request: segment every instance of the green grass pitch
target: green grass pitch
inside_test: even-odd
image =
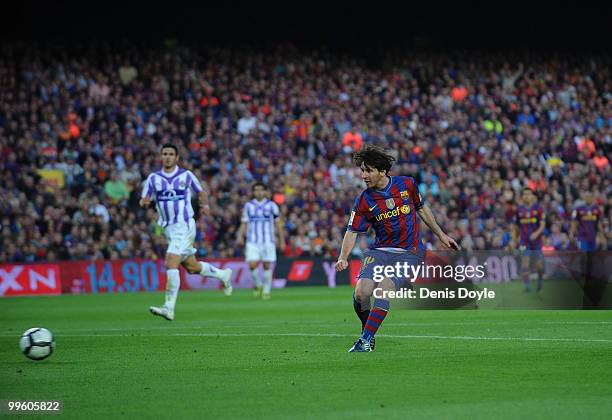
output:
[[[256,300],[249,291],[238,291],[230,298],[219,292],[181,292],[174,323],[149,315],[147,306],[163,302],[162,293],[98,295],[70,295],[36,298],[6,298],[0,300],[0,400],[61,400],[65,406],[61,417],[93,419],[174,418],[431,418],[555,418],[609,418],[612,414],[612,320],[611,311],[413,310],[391,310],[379,333],[375,353],[350,355],[347,350],[358,335],[359,325],[352,309],[350,288],[307,287],[275,290],[271,301]],[[19,352],[18,339],[23,330],[36,326],[46,327],[56,334],[56,352],[46,360],[34,363]]]

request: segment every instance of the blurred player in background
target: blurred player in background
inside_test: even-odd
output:
[[[593,267],[593,254],[597,249],[597,235],[601,227],[602,214],[598,206],[593,203],[594,197],[592,191],[584,191],[582,195],[585,204],[575,209],[572,213],[572,220],[569,235],[570,242],[574,243],[575,239],[578,239],[578,247],[580,251],[586,253],[585,257],[584,298],[588,306],[590,297],[601,295],[606,286],[592,277]],[[578,234],[576,238],[576,230],[578,230]]]
[[[577,208],[572,213],[572,220],[569,234],[569,238],[572,243],[577,239],[579,249],[584,252],[597,251],[597,243],[596,239],[600,226],[602,215],[598,206],[593,204],[593,193],[589,191],[585,191],[582,196],[586,204]],[[578,234],[576,238],[576,230],[578,230]]]
[[[515,226],[512,232],[511,248],[519,250],[522,255],[521,262],[524,291],[528,292],[532,290],[530,281],[531,275],[530,271],[534,265],[537,270],[537,290],[540,291],[542,287],[543,267],[542,244],[541,238],[545,227],[545,220],[542,209],[537,203],[537,198],[533,191],[529,188],[522,189],[522,205],[519,205],[515,214]]]
[[[155,201],[159,216],[158,223],[163,229],[169,244],[165,261],[167,276],[166,292],[164,305],[160,307],[150,306],[150,313],[160,316],[173,321],[177,296],[180,286],[180,278],[179,265],[183,266],[189,273],[216,278],[223,282],[225,295],[231,295],[232,291],[231,280],[232,269],[219,269],[205,262],[198,261],[194,255],[196,250],[193,246],[196,234],[196,226],[191,200],[192,191],[198,195],[199,202],[202,215],[209,215],[210,209],[207,200],[207,195],[200,182],[191,171],[183,169],[178,166],[179,157],[177,147],[171,144],[164,144],[161,149],[162,169],[149,175],[145,182],[139,206],[145,207],[149,206],[151,201]]]
[[[285,242],[283,231],[278,225],[280,215],[278,206],[266,197],[267,191],[266,186],[260,182],[256,182],[253,187],[254,199],[246,203],[243,209],[240,228],[239,228],[237,241],[239,246],[244,245],[244,238],[246,233],[246,244],[245,255],[255,283],[255,295],[266,300],[270,298],[272,282],[272,274],[271,263],[276,262],[276,234],[278,234],[278,246],[282,247]],[[263,279],[259,272],[259,263],[263,262]]]
[[[355,244],[357,235],[366,233],[370,225],[374,228],[376,239],[372,247],[363,253],[361,268],[353,297],[354,309],[362,324],[362,334],[348,352],[369,352],[375,348],[375,334],[384,320],[389,310],[389,300],[384,298],[375,298],[371,309],[371,299],[375,289],[385,291],[394,291],[400,288],[404,280],[394,276],[385,278],[377,284],[374,280],[374,267],[402,265],[406,262],[411,265],[420,265],[424,258],[425,251],[417,218],[417,214],[447,248],[460,249],[455,240],[445,234],[437,223],[432,212],[425,204],[413,179],[405,176],[389,176],[388,173],[395,159],[384,149],[371,145],[367,145],[354,155],[354,163],[361,168],[361,176],[367,187],[356,199],[349,221],[336,267],[337,272],[348,268],[348,256]]]

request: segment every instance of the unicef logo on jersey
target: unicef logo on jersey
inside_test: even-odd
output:
[[[182,190],[176,191],[174,189],[171,189],[163,191],[162,192],[158,194],[158,200],[161,201],[176,201],[181,200],[185,198],[184,192],[186,191]]]

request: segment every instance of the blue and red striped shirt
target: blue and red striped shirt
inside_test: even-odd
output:
[[[418,254],[424,252],[424,245],[422,244],[416,211],[425,205],[413,178],[402,176],[392,176],[386,187],[382,191],[369,188],[363,191],[356,199],[348,225],[348,230],[359,233],[366,233],[370,225],[374,228],[376,237],[373,248],[398,248],[405,249]]]
[[[541,234],[537,239],[533,240],[530,239],[531,234],[537,231],[543,218],[543,213],[541,207],[537,204],[530,207],[519,206],[515,215],[515,221],[519,227],[519,245],[524,246],[529,250],[540,250],[542,246],[541,239]]]
[[[593,205],[589,206],[581,206],[574,210],[572,214],[572,219],[577,221],[579,223],[578,228],[578,240],[583,241],[594,242],[596,239],[598,224],[601,217],[601,211],[597,206]]]

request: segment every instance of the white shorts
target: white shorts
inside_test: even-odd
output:
[[[182,222],[173,224],[168,226],[163,230],[169,244],[166,252],[181,256],[181,261],[183,261],[190,256],[195,254],[196,250],[193,246],[196,234],[196,227],[194,219],[190,219],[188,224]]]
[[[248,262],[264,261],[265,262],[276,262],[276,248],[274,244],[259,244],[247,243],[245,253],[247,263]]]

